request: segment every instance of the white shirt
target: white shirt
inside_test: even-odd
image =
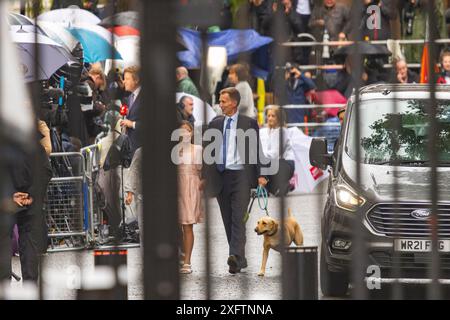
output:
[[[270,159],[280,159],[279,152],[279,142],[280,128],[271,129],[267,128],[266,130],[260,130],[260,137],[263,150],[265,156]],[[295,161],[295,158],[291,142],[289,136],[289,132],[283,127],[283,146],[282,150],[284,150],[282,158],[286,160],[291,160]]]
[[[227,145],[226,165],[225,170],[243,170],[244,168],[243,162],[241,161],[237,146],[237,133],[236,135],[238,117],[239,113],[237,111],[232,117],[225,116],[223,127],[223,135],[225,136],[226,132],[225,131],[226,126],[229,118],[233,119],[230,124],[230,131],[228,136]],[[222,147],[220,153],[220,159],[222,159]]]
[[[298,0],[296,11],[298,13],[302,15],[309,15],[311,14],[310,1],[311,0]]]
[[[239,113],[243,115],[247,116],[251,118],[256,119],[256,112],[254,104],[253,95],[252,89],[251,88],[247,81],[241,81],[235,85],[235,88],[239,91],[241,99],[238,108]]]

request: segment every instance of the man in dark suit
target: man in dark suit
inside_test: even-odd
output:
[[[131,93],[128,99],[128,113],[126,119],[121,120],[120,124],[122,128],[126,128],[126,133],[128,136],[130,141],[132,153],[141,146],[141,142],[139,136],[139,132],[141,124],[140,119],[140,111],[141,97],[140,92],[141,88],[139,74],[139,67],[135,66],[125,68],[124,73],[124,78],[123,83],[126,91]]]
[[[237,110],[240,100],[239,92],[234,88],[226,88],[221,91],[219,100],[223,115],[217,117],[210,122],[208,129],[215,129],[221,132],[220,143],[215,142],[220,148],[210,156],[217,160],[212,164],[205,163],[202,174],[206,181],[206,190],[209,195],[217,197],[229,245],[229,257],[227,261],[230,273],[234,274],[247,267],[247,262],[245,256],[245,247],[246,239],[245,224],[243,220],[250,198],[250,189],[258,184],[265,186],[267,182],[266,178],[261,175],[261,164],[260,153],[261,147],[259,139],[259,128],[257,123],[254,119],[238,114]],[[240,136],[242,132],[254,136],[255,140],[246,143],[246,139],[242,140]]]

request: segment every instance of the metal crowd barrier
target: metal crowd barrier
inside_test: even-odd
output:
[[[101,144],[94,144],[80,149],[80,151],[84,157],[85,162],[87,185],[89,191],[88,195],[89,211],[90,231],[92,243],[94,243],[96,238],[95,234],[95,229],[101,224],[103,220],[103,216],[102,211],[99,206],[99,202],[95,192],[94,182],[99,170],[100,166],[100,152]]]
[[[50,239],[50,247],[48,251],[61,251],[83,249],[89,240],[87,212],[86,207],[86,182],[85,161],[83,155],[77,152],[64,152],[62,153],[52,153],[50,156],[54,177],[50,180],[47,191],[46,212],[48,228],[48,235]]]
[[[102,222],[102,213],[99,207],[94,186],[95,175],[98,171],[100,158],[100,145],[96,144],[81,149],[80,152],[72,152],[52,153],[50,156],[54,176],[50,181],[47,191],[46,211],[48,228],[48,233],[50,240],[50,245],[49,252],[76,250],[92,247],[95,243],[96,235],[95,228]]]

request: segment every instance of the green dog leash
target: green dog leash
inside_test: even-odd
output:
[[[268,209],[267,210],[268,200],[268,194],[266,189],[262,186],[258,186],[256,190],[257,191],[252,193],[252,199],[249,207],[246,213],[244,214],[243,221],[244,225],[248,221],[254,202],[257,197],[258,200],[258,205],[260,209],[265,211],[266,215],[269,216]]]

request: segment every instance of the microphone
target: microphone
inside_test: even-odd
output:
[[[122,106],[120,108],[120,114],[123,118],[123,120],[126,120],[126,118],[128,111],[128,106],[126,104],[122,104]],[[122,129],[122,133],[125,133],[126,131],[126,126],[123,126]]]
[[[126,104],[122,104],[122,106],[120,108],[120,114],[125,120],[128,112],[128,106]]]

